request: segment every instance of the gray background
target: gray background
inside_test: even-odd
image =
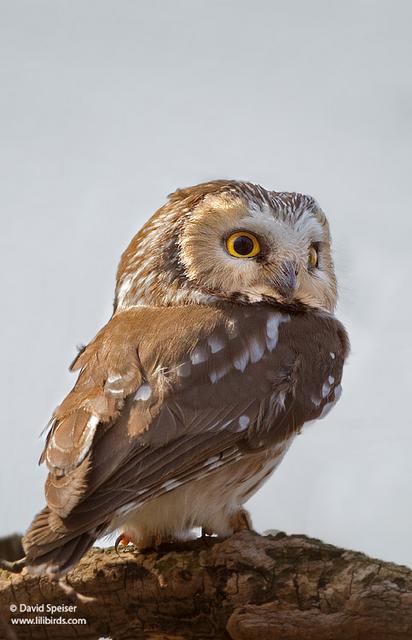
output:
[[[217,177],[249,179],[270,188],[305,191],[316,197],[330,218],[341,294],[338,314],[350,332],[353,348],[345,374],[343,399],[331,415],[299,436],[277,473],[250,503],[256,527],[301,532],[384,558],[412,564],[412,520],[410,502],[412,432],[411,425],[410,236],[411,74],[410,3],[406,1],[242,1],[13,0],[0,2],[1,248],[1,346],[2,438],[0,535],[26,527],[35,511],[41,509],[44,470],[35,467],[42,444],[37,435],[74,381],[67,369],[77,343],[90,340],[110,315],[116,264],[131,236],[174,188]]]

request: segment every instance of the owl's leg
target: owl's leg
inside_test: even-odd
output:
[[[176,536],[175,538],[173,535],[161,533],[141,535],[138,538],[132,537],[128,534],[123,532],[116,539],[114,547],[117,554],[119,547],[126,547],[131,544],[140,552],[147,550],[157,549],[159,547],[166,544],[174,544],[182,541]]]
[[[245,508],[240,508],[238,511],[231,515],[229,522],[232,528],[234,533],[244,530],[253,530],[252,520],[249,512]]]
[[[225,508],[222,509],[209,516],[206,522],[199,523],[202,530],[202,538],[215,534],[219,537],[224,538],[231,536],[232,534],[242,530],[253,530],[252,522],[249,512],[243,507],[234,512]]]

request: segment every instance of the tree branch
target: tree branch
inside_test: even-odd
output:
[[[15,617],[52,616],[46,612],[20,612],[21,605],[74,605],[76,610],[69,613],[55,613],[53,617],[85,617],[88,624],[60,625],[11,625],[9,629],[22,639],[110,638],[120,640],[146,638],[152,640],[212,639],[253,640],[406,640],[412,639],[412,571],[405,567],[372,559],[362,554],[338,548],[304,536],[290,536],[280,533],[274,536],[262,536],[245,531],[224,540],[200,540],[141,554],[128,549],[118,555],[113,549],[93,549],[68,576],[68,582],[78,592],[96,599],[86,604],[71,601],[61,587],[44,576],[31,576],[0,571],[0,602],[4,620],[10,621],[10,604],[18,608]]]

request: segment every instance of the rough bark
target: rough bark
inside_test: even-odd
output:
[[[3,627],[3,636],[36,639],[96,638],[168,640],[197,639],[270,640],[410,640],[412,636],[412,571],[405,567],[383,562],[302,536],[287,536],[281,533],[273,536],[262,536],[245,531],[225,540],[208,539],[141,554],[128,549],[117,555],[113,549],[92,549],[68,578],[68,582],[79,593],[94,597],[95,601],[84,603],[71,601],[58,584],[50,582],[48,578],[0,571],[0,604],[5,622],[10,619],[10,605],[31,604],[77,604],[76,612],[64,616],[86,617],[87,625],[39,625]],[[14,616],[48,615],[18,612]]]

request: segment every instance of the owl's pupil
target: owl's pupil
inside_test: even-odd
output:
[[[240,255],[247,255],[252,252],[254,247],[253,242],[249,237],[245,236],[240,236],[235,239],[233,246],[234,250]]]

